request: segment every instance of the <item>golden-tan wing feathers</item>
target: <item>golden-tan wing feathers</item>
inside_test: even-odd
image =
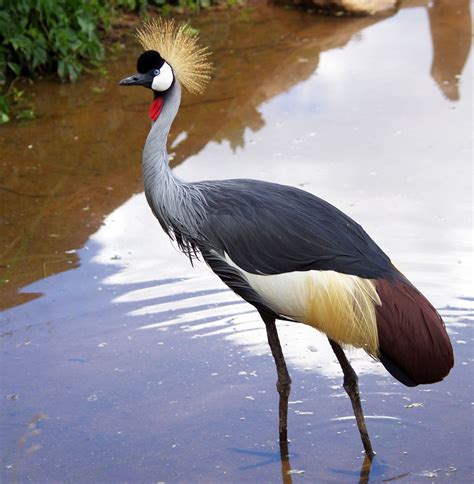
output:
[[[207,47],[199,46],[198,37],[185,23],[178,23],[173,19],[166,19],[159,17],[144,22],[136,31],[136,36],[142,46],[146,50],[156,50],[173,69],[175,76],[183,87],[192,94],[199,94],[204,92],[209,81],[213,68],[212,64],[209,60],[210,52]]]

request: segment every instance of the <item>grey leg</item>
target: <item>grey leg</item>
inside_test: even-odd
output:
[[[341,346],[332,340],[328,338],[331,346],[342,368],[344,376],[343,386],[350,398],[363,444],[366,454],[369,459],[372,459],[375,454],[373,450],[367,430],[360,399],[358,385],[358,377],[350,364]]]
[[[283,353],[282,351],[274,318],[261,315],[266,327],[268,341],[273,355],[277,370],[278,378],[276,386],[280,397],[279,402],[279,436],[280,442],[287,442],[287,427],[288,399],[291,388],[291,379],[289,375]]]

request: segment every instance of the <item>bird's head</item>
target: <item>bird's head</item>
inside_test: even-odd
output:
[[[171,67],[161,56],[156,50],[147,50],[139,56],[137,63],[137,73],[120,81],[118,85],[127,86],[142,86],[151,89],[154,94],[154,98],[149,110],[149,116],[152,121],[156,121],[161,113],[164,103],[163,94],[170,89],[175,81],[175,77]]]
[[[151,89],[154,94],[154,100],[149,112],[150,117],[154,122],[158,118],[165,103],[166,93],[172,91],[177,82],[192,94],[203,93],[209,81],[213,66],[208,60],[210,52],[198,44],[198,38],[192,30],[185,24],[178,24],[172,19],[157,18],[144,23],[136,32],[136,36],[145,50],[137,60],[137,73],[120,81],[118,85],[129,86],[141,86]]]
[[[149,50],[140,55],[137,62],[137,73],[124,79],[119,82],[119,85],[128,86],[141,86],[152,89],[157,94],[167,91],[172,86],[174,79],[173,71],[171,67],[161,56],[157,51]]]

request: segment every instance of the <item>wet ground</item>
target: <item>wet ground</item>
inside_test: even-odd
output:
[[[469,482],[474,478],[472,465],[473,343],[474,302],[471,239],[472,73],[469,1],[409,2],[394,16],[352,19],[321,17],[279,8],[254,7],[230,12],[215,12],[192,20],[214,52],[216,75],[204,97],[185,97],[169,141],[177,174],[188,180],[235,177],[252,177],[295,185],[322,196],[358,220],[411,280],[431,299],[446,321],[456,354],[456,365],[446,382],[409,390],[393,380],[381,366],[359,352],[350,353],[360,379],[364,407],[377,456],[370,470],[366,467],[348,399],[342,389],[340,370],[323,336],[298,324],[278,324],[293,383],[289,414],[290,460],[282,464],[278,445],[278,400],[275,371],[258,314],[228,291],[201,263],[194,268],[167,240],[150,213],[141,189],[140,154],[148,128],[148,91],[118,89],[115,82],[133,71],[138,49],[131,43],[107,65],[108,77],[92,73],[74,86],[45,81],[31,87],[39,115],[38,120],[0,128],[2,173],[1,294],[1,482],[360,482],[372,481],[429,482]]]

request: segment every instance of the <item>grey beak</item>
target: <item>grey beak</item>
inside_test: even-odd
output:
[[[144,80],[142,75],[137,73],[131,76],[127,77],[123,79],[119,82],[119,85],[124,86],[143,85]]]

